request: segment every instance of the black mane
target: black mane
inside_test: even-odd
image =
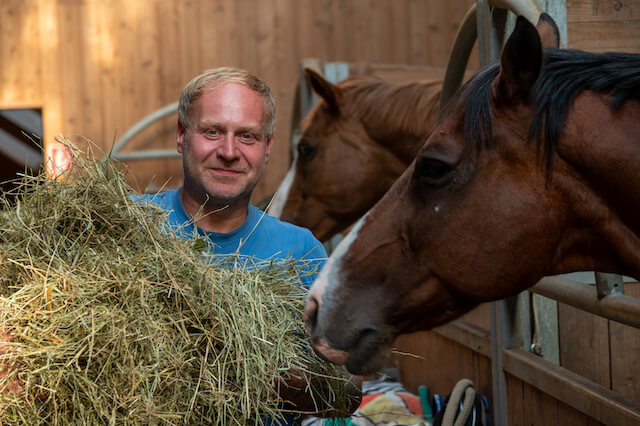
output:
[[[542,148],[547,171],[551,168],[559,137],[563,129],[567,113],[578,94],[587,90],[605,94],[611,97],[611,108],[618,108],[631,99],[640,100],[640,54],[616,53],[592,53],[578,50],[545,48],[543,70],[533,89],[532,107],[537,109],[529,131],[529,140],[535,139],[539,148]],[[491,148],[493,144],[493,133],[490,85],[499,73],[499,63],[495,63],[483,69],[465,84],[443,112],[443,116],[454,109],[459,112],[464,107],[464,117],[462,128],[467,152],[474,145],[479,152],[483,147]]]

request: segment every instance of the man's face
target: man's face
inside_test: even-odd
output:
[[[251,193],[262,175],[269,156],[273,138],[266,139],[264,118],[265,110],[264,103],[260,95],[242,84],[234,83],[226,83],[212,90],[205,90],[200,97],[191,106],[189,127],[185,129],[179,123],[177,133],[177,150],[183,154],[184,188],[191,196],[201,204],[205,202],[208,194],[210,203],[219,207],[250,199]]]

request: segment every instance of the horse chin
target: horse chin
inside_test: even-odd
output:
[[[360,346],[350,353],[346,361],[345,366],[346,368],[351,374],[364,376],[373,374],[383,369],[384,368],[389,357],[390,352],[387,346],[371,348]]]

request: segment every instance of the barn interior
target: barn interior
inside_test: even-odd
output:
[[[11,181],[23,173],[53,173],[54,167],[64,167],[69,160],[56,137],[62,135],[82,147],[90,142],[103,157],[117,147],[133,188],[139,192],[152,192],[162,188],[177,188],[183,182],[180,158],[175,152],[176,102],[185,83],[205,69],[228,65],[242,67],[262,77],[272,88],[276,98],[278,127],[269,165],[253,196],[256,202],[269,198],[283,181],[292,160],[291,143],[300,119],[300,97],[305,89],[302,66],[311,59],[326,68],[343,70],[336,80],[361,71],[394,81],[409,81],[443,74],[458,30],[467,10],[474,4],[487,13],[478,23],[490,26],[493,11],[484,0],[198,0],[3,0],[0,5],[0,178],[4,192],[11,189]],[[478,393],[488,398],[493,424],[567,425],[638,424],[640,415],[640,329],[549,299],[528,293],[521,301],[529,306],[518,320],[525,336],[519,349],[535,356],[533,361],[520,353],[505,356],[495,346],[497,330],[491,304],[484,304],[455,322],[434,330],[401,336],[396,342],[397,352],[389,362],[390,370],[408,391],[418,395],[422,385],[432,394],[449,394],[460,379],[472,379]],[[640,1],[546,0],[538,3],[559,22],[564,47],[595,52],[617,51],[640,54]],[[480,70],[482,53],[476,43],[466,67],[469,73]],[[624,293],[640,299],[640,283],[625,277]],[[587,284],[594,284],[591,271],[576,277]],[[504,372],[492,374],[500,357]],[[548,364],[536,364],[535,357]]]

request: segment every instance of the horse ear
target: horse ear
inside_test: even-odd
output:
[[[312,88],[327,104],[330,110],[335,113],[339,113],[339,106],[342,95],[340,88],[326,80],[321,75],[309,68],[305,68],[304,73]]]
[[[559,30],[556,23],[551,16],[546,13],[542,13],[539,18],[536,28],[541,40],[543,47],[549,47],[560,48],[560,37]]]
[[[502,51],[500,63],[500,71],[496,81],[497,99],[513,103],[528,102],[530,92],[541,71],[542,63],[542,47],[540,38],[534,26],[521,16],[518,16],[513,32],[507,41]]]

